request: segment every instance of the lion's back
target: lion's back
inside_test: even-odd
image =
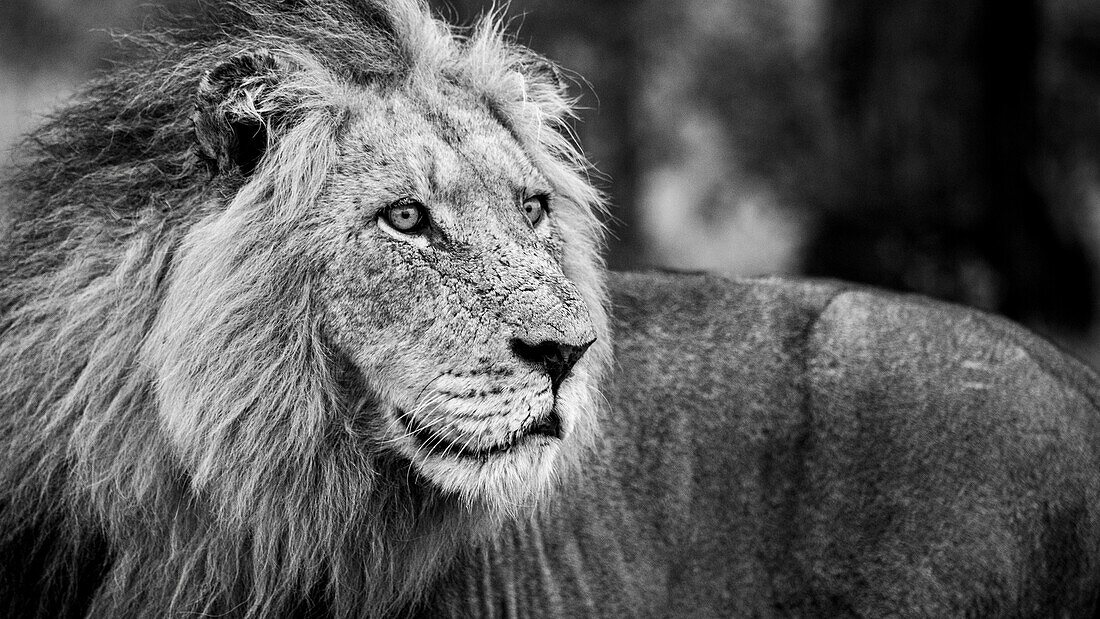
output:
[[[745,598],[727,609],[760,608],[762,590],[772,589],[771,608],[795,613],[858,612],[875,616],[908,608],[932,615],[970,611],[1032,614],[1092,605],[1100,556],[1100,383],[1092,371],[1017,325],[979,312],[927,300],[825,283],[633,275],[617,279],[617,370],[609,432],[632,437],[625,452],[642,456],[640,463],[619,462],[638,471],[658,462],[658,478],[645,491],[675,496],[680,507],[661,514],[658,525],[685,532],[675,543],[677,568],[697,575],[690,587],[711,587],[714,599]],[[688,589],[674,599],[693,600]]]
[[[853,291],[836,297],[821,314],[811,339],[815,353],[809,366],[811,427],[820,444],[808,457],[812,493],[804,502],[818,519],[804,531],[804,552],[831,567],[814,575],[821,590],[851,600],[858,610],[874,615],[895,610],[898,604],[930,614],[973,612],[1024,616],[1086,611],[1095,604],[1100,553],[1100,417],[1096,374],[1047,342],[1006,321],[977,312],[923,300]]]

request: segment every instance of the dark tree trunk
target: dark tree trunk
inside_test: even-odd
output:
[[[1011,316],[1024,319],[1033,318],[1069,327],[1084,328],[1092,322],[1094,310],[1093,268],[1078,236],[1067,226],[1058,227],[1039,184],[1040,133],[1038,127],[1039,92],[1037,59],[1039,53],[1041,16],[1036,2],[985,0],[982,7],[986,25],[981,53],[981,67],[987,79],[983,104],[988,121],[984,138],[988,164],[986,175],[991,208],[990,226],[983,229],[985,236],[982,243],[998,270],[1009,274],[1001,310]]]
[[[921,0],[882,3],[871,0],[833,0],[828,38],[839,122],[846,133],[845,152],[826,162],[825,174],[836,174],[837,182],[820,199],[821,224],[805,250],[807,272],[924,293],[997,311],[1023,321],[1084,330],[1093,319],[1093,270],[1087,254],[1069,226],[1059,226],[1038,178],[1039,151],[1037,58],[1039,51],[1040,18],[1036,1],[965,0],[932,4]]]

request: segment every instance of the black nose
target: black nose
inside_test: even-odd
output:
[[[545,371],[552,381],[552,391],[556,392],[561,383],[569,376],[573,367],[595,340],[594,338],[580,345],[567,344],[551,341],[544,341],[536,344],[532,344],[515,337],[511,342],[514,353],[522,359]]]

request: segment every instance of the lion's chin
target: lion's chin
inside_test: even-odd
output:
[[[456,454],[428,454],[418,451],[408,454],[413,464],[421,474],[445,493],[456,497],[473,506],[479,506],[504,515],[511,515],[533,506],[536,500],[545,493],[551,484],[561,448],[562,439],[530,434],[506,449],[474,457]]]
[[[551,408],[542,416],[525,424],[497,442],[459,441],[450,439],[446,432],[437,432],[431,422],[423,422],[399,408],[391,409],[387,416],[392,431],[401,436],[392,443],[420,475],[423,481],[474,509],[480,508],[492,514],[507,516],[519,515],[533,507],[574,469],[578,455],[590,446],[594,412],[594,394],[585,382],[574,380],[563,387]]]
[[[479,506],[495,513],[512,514],[531,506],[550,486],[566,434],[560,414],[554,410],[503,442],[475,447],[451,440],[427,427],[419,424],[411,416],[398,409],[393,417],[404,433],[399,448],[423,477],[446,494],[456,497],[472,507]]]

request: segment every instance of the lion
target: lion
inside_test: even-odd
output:
[[[606,272],[601,257],[603,199],[569,130],[572,102],[556,65],[511,40],[492,13],[469,31],[446,25],[417,0],[233,0],[129,38],[128,56],[78,95],[23,143],[4,191],[13,223],[0,265],[0,611],[4,616],[145,617],[549,616],[1092,615],[1100,582],[1100,384],[1093,372],[1017,326],[974,311],[833,283]]]

